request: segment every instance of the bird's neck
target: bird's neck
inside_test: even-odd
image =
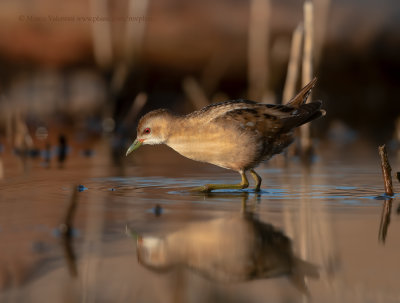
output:
[[[164,134],[165,138],[165,144],[169,145],[177,140],[181,141],[189,138],[194,134],[196,134],[199,129],[200,125],[199,126],[196,120],[190,119],[185,116],[172,116],[167,120],[166,120],[163,128],[165,132]]]

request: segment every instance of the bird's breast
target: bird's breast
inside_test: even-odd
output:
[[[237,170],[243,169],[246,165],[255,155],[256,146],[254,144],[254,140],[244,133],[232,128],[226,127],[197,125],[197,127],[192,127],[182,131],[176,132],[168,138],[167,145],[169,146],[185,157],[198,161],[210,163],[222,167]]]

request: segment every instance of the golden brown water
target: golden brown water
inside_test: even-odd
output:
[[[399,277],[400,240],[398,233],[400,227],[399,202],[396,196],[391,202],[375,198],[383,194],[383,185],[378,158],[343,158],[344,154],[322,154],[309,171],[292,161],[284,169],[272,164],[259,167],[258,171],[263,179],[263,190],[259,195],[251,191],[228,191],[207,195],[188,194],[184,189],[210,182],[236,182],[240,178],[237,174],[211,166],[190,161],[163,147],[147,147],[125,160],[123,168],[114,167],[109,159],[107,143],[95,145],[95,155],[87,159],[74,152],[70,155],[64,169],[58,169],[55,164],[48,169],[42,167],[39,161],[28,160],[25,171],[18,157],[10,154],[2,154],[3,174],[0,184],[0,302],[302,302],[310,300],[290,282],[288,273],[275,278],[261,279],[255,275],[251,281],[241,282],[217,281],[200,270],[188,268],[191,254],[179,259],[181,265],[166,272],[155,271],[138,262],[135,239],[126,235],[126,225],[146,239],[168,237],[175,233],[183,233],[194,226],[210,226],[210,230],[192,232],[186,240],[174,244],[179,250],[208,247],[209,257],[201,261],[200,267],[218,268],[218,259],[231,260],[232,267],[228,266],[228,271],[245,260],[232,257],[254,234],[235,237],[237,231],[220,233],[230,246],[212,245],[201,241],[213,238],[219,231],[211,228],[212,221],[243,216],[243,203],[258,222],[271,225],[290,239],[293,255],[318,266],[320,278],[306,281],[313,302],[400,302]],[[77,193],[77,204],[70,252],[60,236],[59,226],[62,222],[74,187],[78,184],[84,185],[83,191]],[[288,252],[272,245],[268,249],[267,258]],[[216,262],[209,267],[208,261]],[[394,172],[397,166],[392,162]]]

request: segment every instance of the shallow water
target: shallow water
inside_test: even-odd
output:
[[[260,166],[257,171],[263,179],[262,192],[257,194],[252,190],[221,191],[206,195],[189,193],[186,189],[207,183],[238,182],[239,174],[188,160],[163,147],[144,148],[128,159],[124,159],[124,166],[117,168],[111,163],[106,144],[102,143],[94,147],[97,153],[91,159],[71,153],[64,169],[42,167],[38,161],[28,161],[24,171],[18,157],[3,153],[3,178],[0,182],[0,302],[85,302],[307,302],[306,291],[291,280],[291,271],[277,261],[270,268],[278,276],[267,278],[258,272],[260,262],[254,262],[254,255],[264,260],[298,258],[317,266],[320,278],[307,278],[305,283],[313,302],[400,302],[399,277],[400,240],[398,233],[400,226],[399,199],[383,200],[383,185],[378,158],[349,159],[342,160],[323,153],[309,170],[293,160],[285,166],[274,163]],[[264,229],[252,228],[242,220],[247,215],[251,215],[250,226],[269,226],[278,231],[278,239],[288,237],[291,247],[283,249],[269,241],[262,251],[250,239],[268,238]],[[76,195],[77,207],[69,240],[62,237],[59,227],[63,223],[72,194],[81,185]],[[172,253],[166,258],[155,243],[171,238],[178,239],[167,242]],[[145,245],[147,256],[138,259],[137,245]],[[169,270],[154,269],[161,258]],[[127,234],[127,230],[140,235],[140,241]],[[239,221],[229,228],[224,228],[232,218]],[[230,279],[219,279],[222,267],[227,275]],[[250,269],[251,274],[242,274],[243,268]],[[394,171],[398,164],[394,160],[392,166]],[[394,179],[395,191],[398,185]]]

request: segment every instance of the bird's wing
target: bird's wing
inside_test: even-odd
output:
[[[231,100],[219,103],[211,104],[207,106],[200,110],[194,112],[186,116],[188,118],[193,118],[202,119],[204,123],[207,123],[225,115],[226,113],[231,111],[240,109],[251,108],[258,104],[253,101],[241,99],[236,100]]]
[[[225,124],[234,122],[237,127],[250,131],[257,132],[264,137],[271,137],[274,135],[283,133],[319,117],[323,115],[324,111],[320,109],[321,104],[320,100],[306,104],[302,104],[297,108],[291,106],[283,105],[260,104],[256,103],[250,106],[239,108],[235,108],[224,113],[213,119],[212,122]]]

